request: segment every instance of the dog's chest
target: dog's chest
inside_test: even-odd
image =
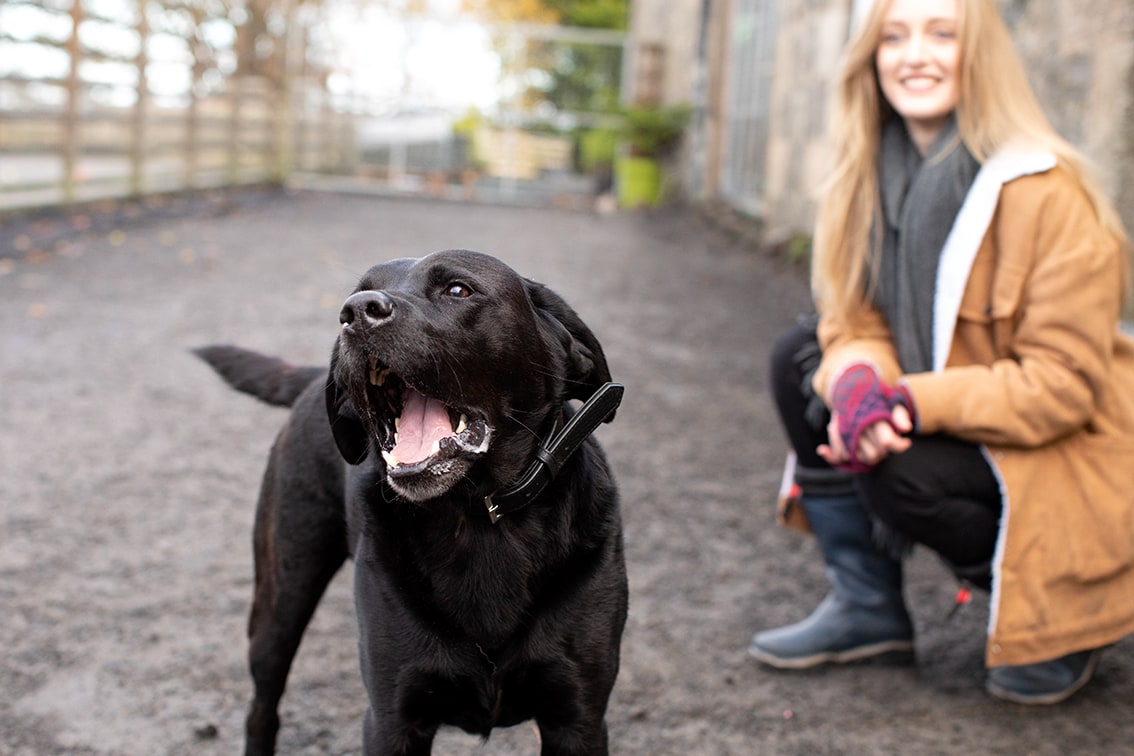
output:
[[[428,624],[488,648],[502,647],[514,642],[517,634],[523,632],[525,619],[533,602],[532,589],[538,557],[527,544],[508,537],[503,530],[483,532],[469,527],[449,526],[435,532],[411,534],[378,526],[364,529],[360,536],[356,569],[369,573],[367,579],[383,587],[382,594],[391,614],[407,621]],[[369,595],[358,595],[358,601],[365,603],[373,598]]]
[[[482,548],[452,548],[448,559],[420,563],[422,557],[405,546],[390,553],[376,551],[386,545],[381,539],[363,539],[357,559],[355,584],[364,672],[368,687],[382,698],[392,697],[413,710],[411,716],[485,735],[494,727],[509,726],[533,717],[534,701],[545,699],[546,677],[561,663],[562,650],[541,622],[531,616],[533,604],[527,577],[510,570],[507,549],[493,553]]]

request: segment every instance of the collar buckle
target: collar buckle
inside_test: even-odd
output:
[[[535,499],[558,474],[563,464],[594,431],[613,414],[620,404],[624,393],[624,384],[606,382],[594,393],[567,422],[562,429],[547,442],[539,446],[536,451],[536,458],[516,482],[505,489],[488,494],[483,500],[491,522],[495,524],[505,515],[519,510]]]

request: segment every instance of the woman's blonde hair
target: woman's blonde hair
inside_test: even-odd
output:
[[[868,298],[871,265],[870,226],[880,214],[876,163],[881,125],[892,112],[879,87],[874,59],[885,16],[892,0],[875,1],[846,48],[836,91],[837,98],[831,133],[834,168],[820,202],[816,224],[812,286],[817,305],[824,311],[834,311],[850,323]],[[1127,250],[1128,240],[1119,214],[1099,186],[1082,154],[1054,131],[1037,100],[994,0],[956,0],[959,51],[957,120],[959,135],[973,156],[982,163],[1000,147],[1010,142],[1045,148],[1056,156],[1058,163],[1080,183],[1095,208],[1101,222]]]

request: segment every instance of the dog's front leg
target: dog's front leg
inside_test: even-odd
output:
[[[528,679],[527,688],[539,702],[533,713],[541,737],[541,756],[605,756],[608,752],[608,736],[605,715],[617,671],[617,651],[601,647],[577,661],[549,665]],[[576,644],[588,638],[575,636]],[[593,630],[598,623],[592,623]]]
[[[608,737],[605,721],[601,719],[596,723],[587,723],[579,721],[566,726],[558,722],[552,725],[537,720],[540,729],[541,743],[541,756],[606,756],[608,752]]]
[[[436,729],[428,731],[403,727],[394,727],[375,713],[372,705],[365,715],[363,726],[363,752],[365,756],[430,756]]]

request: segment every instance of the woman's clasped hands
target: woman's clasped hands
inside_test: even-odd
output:
[[[914,429],[914,407],[912,397],[903,384],[892,386],[883,381],[877,370],[868,363],[856,362],[843,369],[834,383],[830,398],[831,420],[828,426],[828,443],[818,447],[817,452],[831,465],[857,472],[868,470],[890,455],[900,453],[909,448],[911,442],[908,436]]]

